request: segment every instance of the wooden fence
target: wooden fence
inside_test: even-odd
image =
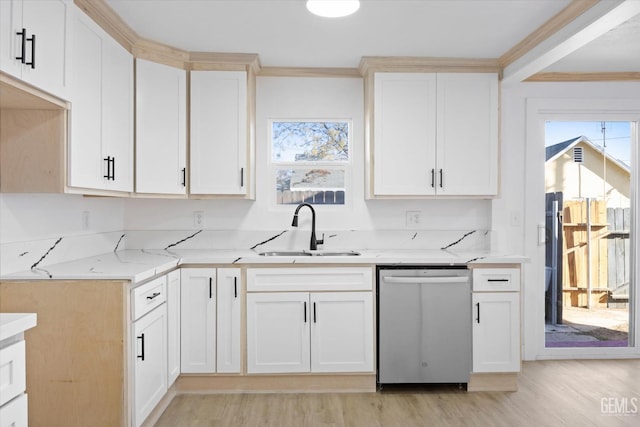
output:
[[[563,305],[582,307],[606,307],[617,301],[625,301],[624,285],[628,290],[629,276],[629,209],[620,209],[606,208],[605,200],[566,200],[563,205]]]
[[[345,191],[302,191],[278,190],[276,195],[278,204],[294,204],[305,203],[320,204],[345,205]]]

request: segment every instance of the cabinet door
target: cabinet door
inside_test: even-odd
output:
[[[498,79],[495,73],[439,73],[437,79],[437,192],[441,195],[497,195],[498,159]]]
[[[225,194],[242,195],[247,194],[247,102],[247,73],[243,71],[191,71],[191,94],[190,161],[190,194]]]
[[[162,304],[134,323],[134,334],[135,344],[132,348],[136,349],[134,369],[135,373],[135,410],[134,425],[139,427],[167,391],[167,355],[166,332],[166,304]]]
[[[473,372],[520,372],[520,338],[519,293],[515,292],[505,292],[503,293],[473,293],[472,299],[473,309],[473,327],[472,331],[473,339]]]
[[[136,192],[143,193],[172,194],[185,194],[186,154],[186,71],[141,59],[136,59]]]
[[[103,42],[102,79],[102,112],[101,116],[102,130],[102,159],[111,157],[111,178],[105,181],[105,188],[116,191],[133,191],[133,153],[134,145],[133,141],[134,131],[133,119],[134,115],[133,92],[133,56],[114,40],[108,37]]]
[[[74,14],[72,45],[71,72],[71,94],[72,109],[70,114],[71,118],[71,133],[69,147],[69,186],[101,189],[105,187],[106,164],[102,156],[102,81],[103,41],[106,35],[102,29],[77,8]]]
[[[309,294],[304,292],[290,293],[253,293],[247,295],[247,373],[277,373],[310,372],[310,359]]]
[[[344,292],[342,293],[312,293],[310,298],[311,306],[311,372],[373,372],[373,315],[372,296],[371,292]]]
[[[22,0],[2,0],[0,3],[0,70],[21,79],[23,66],[20,60],[15,58],[22,55],[22,47],[21,36],[16,33],[22,32]]]
[[[436,133],[436,74],[412,73],[375,73],[374,78],[374,119],[373,152],[374,195],[433,195],[435,191],[432,175],[436,167],[435,155]]]
[[[28,401],[27,394],[22,394],[18,397],[17,397],[8,403],[0,407],[0,427],[28,427]]]
[[[210,268],[187,268],[181,270],[181,373],[214,373],[216,369],[216,269]]]
[[[219,268],[217,272],[217,342],[216,350],[217,354],[217,373],[239,373],[241,357],[240,349],[240,326],[241,322],[240,301],[241,290],[240,275],[240,269],[236,268]]]
[[[174,270],[167,275],[167,355],[168,387],[176,380],[180,373],[180,323],[181,319],[180,312],[180,303],[181,277],[180,270]]]
[[[47,1],[19,0],[1,0],[0,5],[0,69],[16,77],[24,80],[43,90],[65,99],[66,95],[67,75],[68,30],[69,18],[72,5],[69,0],[51,0]],[[16,58],[24,56],[24,61]],[[19,34],[24,29],[25,35]],[[23,38],[25,39],[23,52]]]
[[[22,76],[23,80],[27,81],[39,88],[61,97],[65,98],[66,82],[66,64],[67,44],[69,40],[67,29],[72,5],[69,0],[50,0],[46,1],[26,0],[23,3],[23,26],[27,31],[27,38],[36,37],[35,42],[27,43],[27,52],[28,62],[33,62],[34,66],[24,66]]]

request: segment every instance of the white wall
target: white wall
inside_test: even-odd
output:
[[[56,194],[0,194],[0,244],[51,238],[56,238],[62,236],[73,236],[122,230],[124,226],[124,199],[113,198],[85,197],[79,195]],[[83,227],[83,212],[88,212],[89,217],[88,228]]]

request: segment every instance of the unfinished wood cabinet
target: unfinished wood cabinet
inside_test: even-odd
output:
[[[129,404],[130,399],[128,351],[129,333],[129,282],[117,281],[60,281],[43,280],[39,281],[0,281],[0,312],[28,312],[37,313],[39,326],[25,332],[26,343],[27,389],[29,396],[29,426],[129,426],[131,418]]]
[[[65,193],[66,183],[66,159],[67,119],[69,104],[34,88],[15,78],[0,72],[0,193]]]

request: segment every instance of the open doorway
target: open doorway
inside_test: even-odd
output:
[[[631,254],[630,247],[631,223],[631,138],[632,122],[578,122],[548,121],[545,125],[546,244],[545,249],[545,347],[629,347],[630,295]]]

